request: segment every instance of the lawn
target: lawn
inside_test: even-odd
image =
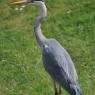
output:
[[[54,95],[53,85],[52,84],[50,76],[45,72],[42,62],[41,51],[39,46],[36,40],[33,28],[34,24],[35,18],[38,14],[38,8],[34,6],[30,5],[25,8],[26,9],[21,12],[19,11],[15,11],[13,6],[10,5],[11,0],[0,0],[0,95]],[[50,38],[54,38],[60,42],[69,53],[73,60],[75,64],[77,71],[83,95],[95,95],[95,0],[45,0],[48,10],[48,15],[44,21],[42,25],[43,34],[47,37]],[[68,93],[66,93],[63,89],[62,94],[63,95],[68,95]]]

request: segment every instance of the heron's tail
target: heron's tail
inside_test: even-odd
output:
[[[73,85],[72,88],[72,94],[70,95],[82,95],[82,93],[79,86]]]
[[[78,88],[75,95],[82,95],[82,93]]]

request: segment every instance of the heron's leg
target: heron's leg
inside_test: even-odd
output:
[[[58,95],[56,84],[54,79],[53,81],[54,88],[55,92],[55,95]]]
[[[61,86],[59,84],[59,93],[58,91],[59,95],[61,95]]]

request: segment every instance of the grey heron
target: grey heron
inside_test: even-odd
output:
[[[14,4],[31,3],[32,3],[38,6],[40,10],[40,14],[37,18],[35,22],[34,29],[35,35],[38,42],[41,48],[42,52],[43,66],[44,64],[45,69],[49,74],[53,80],[55,92],[55,95],[60,95],[61,93],[61,87],[65,89],[70,95],[82,95],[78,81],[78,78],[76,70],[73,62],[67,51],[66,51],[58,41],[52,38],[49,39],[44,36],[41,31],[41,23],[43,20],[47,15],[47,10],[44,0],[21,0],[21,2],[14,2]],[[56,88],[56,81],[59,85],[59,89]]]

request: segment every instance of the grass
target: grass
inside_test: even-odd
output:
[[[1,0],[0,3],[0,95],[52,95],[55,93],[54,92],[51,80],[49,76],[45,71],[42,64],[41,53],[41,51],[39,45],[37,44],[33,30],[33,25],[35,17],[36,16],[38,15],[38,9],[35,7],[30,5],[25,8],[22,12],[16,11],[12,8],[14,7],[9,5],[10,0]],[[49,37],[55,38],[66,48],[75,63],[77,70],[81,88],[84,95],[95,95],[95,1],[93,0],[46,0],[46,4],[48,9],[48,15],[46,19],[44,21],[42,26],[43,32],[46,37],[51,38]],[[63,95],[67,95],[69,94],[64,91],[63,90]]]

